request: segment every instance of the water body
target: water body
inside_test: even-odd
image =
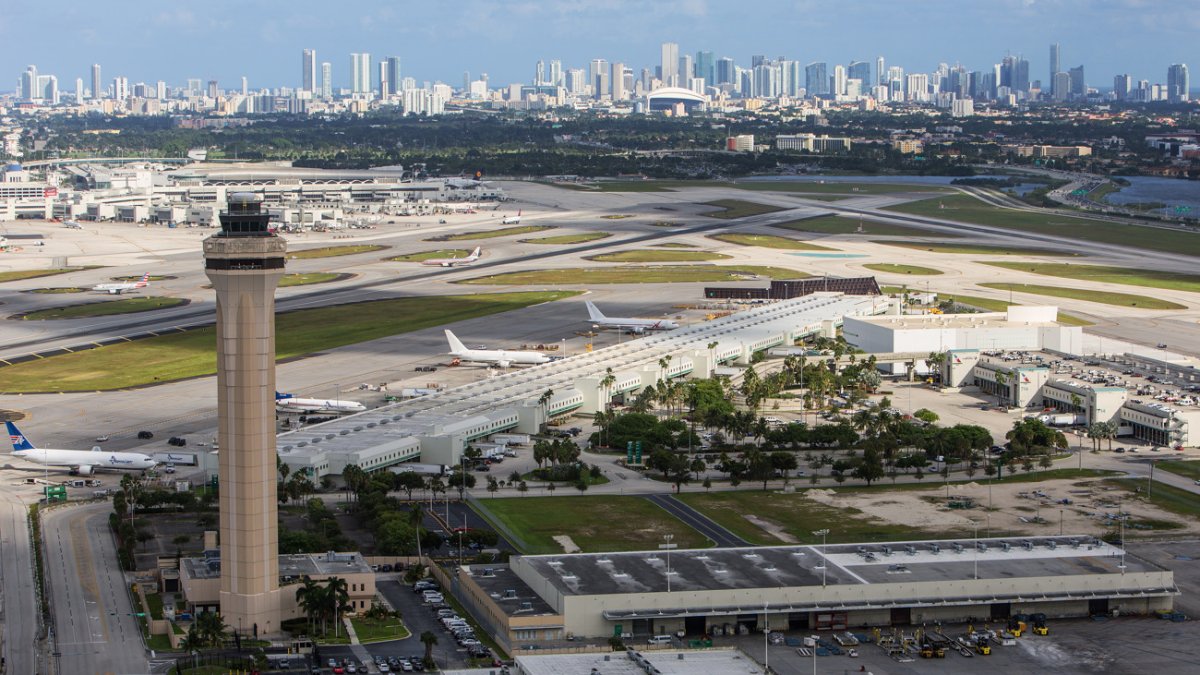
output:
[[[1192,216],[1200,215],[1200,181],[1153,177],[1135,177],[1126,178],[1132,184],[1123,187],[1118,191],[1106,196],[1105,201],[1115,205],[1156,202],[1169,205],[1166,211],[1174,213],[1179,206],[1188,209],[1185,213]]]
[[[794,256],[814,258],[830,258],[834,259],[857,258],[869,257],[865,254],[841,253],[808,252],[806,253],[795,253],[789,254]]]

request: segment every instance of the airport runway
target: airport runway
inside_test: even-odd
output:
[[[43,653],[37,640],[40,624],[38,617],[40,613],[36,603],[32,552],[27,518],[28,506],[16,496],[6,489],[0,491],[0,597],[4,601],[0,605],[0,642],[4,646],[0,652],[6,660],[8,674],[44,672],[45,665],[41,658]]]

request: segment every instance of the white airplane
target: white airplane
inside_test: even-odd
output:
[[[64,226],[69,229],[83,229],[83,226],[79,222],[72,220],[68,220],[64,222]]]
[[[461,258],[454,257],[446,258],[429,259],[422,261],[422,265],[431,266],[452,267],[452,266],[472,263],[478,260],[481,255],[481,247],[476,247],[468,256]]]
[[[111,294],[118,295],[124,292],[148,287],[149,283],[149,273],[145,273],[139,280],[135,281],[122,282],[101,284],[94,286],[92,290],[98,292],[105,292]]]
[[[640,334],[648,330],[672,330],[680,327],[677,323],[665,320],[607,317],[590,301],[585,301],[591,323],[599,327],[625,330],[632,333]]]
[[[541,352],[475,349],[469,349],[449,330],[444,330],[451,349],[449,354],[463,361],[490,364],[505,368],[512,364],[525,365],[541,364],[549,362],[550,358]]]
[[[366,407],[361,403],[353,401],[320,399],[298,398],[291,394],[276,393],[276,404],[277,410],[285,412],[331,412],[344,413],[365,411]]]
[[[505,216],[500,223],[506,225],[511,224],[519,224],[521,220],[521,215],[522,213],[520,209],[515,216]]]
[[[141,453],[125,452],[107,452],[96,446],[91,451],[77,450],[45,449],[36,449],[11,421],[5,421],[13,448],[12,456],[48,466],[64,466],[81,475],[92,475],[95,469],[131,470],[146,470],[154,467],[157,463],[152,457]]]

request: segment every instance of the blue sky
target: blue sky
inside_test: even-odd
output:
[[[1031,79],[1046,79],[1049,42],[1062,43],[1063,68],[1085,64],[1089,85],[1107,87],[1118,71],[1162,83],[1169,63],[1197,61],[1200,3],[1190,0],[742,0],[397,0],[316,2],[312,0],[100,0],[60,3],[13,0],[0,15],[0,53],[11,84],[29,63],[58,76],[61,88],[70,89],[76,76],[88,82],[90,63],[101,63],[105,82],[120,74],[134,82],[163,80],[178,86],[188,78],[217,79],[223,87],[235,87],[245,74],[253,87],[298,85],[302,49],[316,48],[318,60],[332,62],[335,86],[348,86],[350,52],[369,51],[373,58],[400,55],[404,76],[460,84],[463,72],[488,73],[493,85],[531,79],[537,59],[561,59],[566,67],[584,67],[593,57],[637,67],[658,65],[660,42],[679,42],[681,54],[706,49],[748,66],[752,54],[834,64],[885,56],[888,64],[928,73],[941,61],[984,70],[1008,53],[1023,54],[1031,61]]]

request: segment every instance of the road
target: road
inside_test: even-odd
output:
[[[39,611],[36,604],[32,554],[27,517],[27,506],[15,495],[3,490],[0,494],[0,613],[0,642],[8,673],[34,673],[43,671],[37,636],[40,627],[38,619]]]
[[[134,617],[125,575],[117,566],[115,546],[108,529],[107,518],[112,508],[106,501],[52,509],[43,516],[48,584],[55,627],[55,649],[59,654],[58,673],[148,673],[150,669],[138,624]]]
[[[673,495],[657,494],[644,496],[647,500],[659,506],[677,518],[713,541],[718,548],[738,547],[749,546],[750,544],[719,525],[707,517],[678,500]]]

